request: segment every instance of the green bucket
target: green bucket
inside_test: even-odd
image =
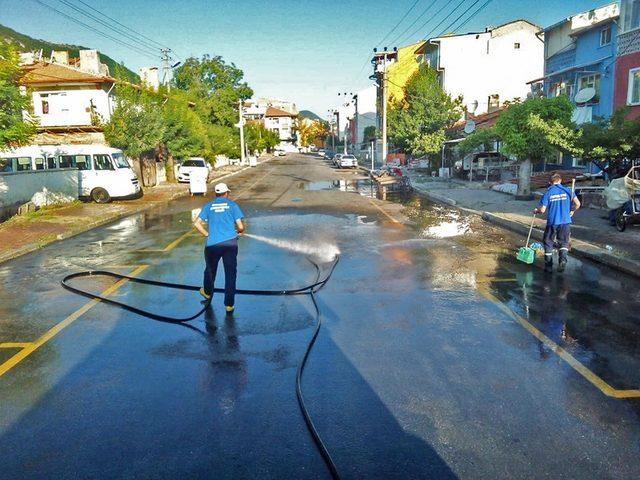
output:
[[[517,253],[517,260],[518,260],[527,264],[533,264],[535,260],[535,250],[531,248],[525,247],[521,247]]]

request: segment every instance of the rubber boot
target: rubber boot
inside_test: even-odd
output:
[[[545,263],[544,270],[546,273],[551,273],[553,270],[553,260],[552,258],[549,260],[545,259]]]

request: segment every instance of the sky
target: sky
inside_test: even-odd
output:
[[[258,96],[294,101],[300,109],[308,109],[324,117],[340,103],[339,92],[354,92],[371,84],[367,77],[371,74],[370,58],[373,47],[406,45],[426,37],[454,7],[461,5],[431,36],[438,34],[469,7],[476,3],[469,13],[475,11],[485,1],[466,0],[235,0],[0,0],[0,23],[35,38],[96,48],[135,71],[142,66],[159,65],[159,61],[96,33],[96,27],[117,37],[123,38],[72,10],[63,3],[88,4],[137,32],[172,49],[179,60],[204,54],[219,55],[244,71],[246,80]],[[482,31],[487,26],[501,24],[520,17],[542,26],[548,26],[576,13],[609,3],[605,0],[494,0],[459,31]],[[81,20],[94,28],[85,28],[37,2],[45,3]],[[415,3],[414,7],[395,31],[391,30]],[[405,30],[428,8],[428,12],[408,30]]]

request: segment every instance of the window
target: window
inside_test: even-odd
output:
[[[43,157],[36,157],[35,160],[35,170],[44,170],[45,166],[45,162]]]
[[[572,97],[573,85],[569,84],[564,81],[553,84],[550,89],[550,97],[557,97],[562,95],[566,95],[570,98]]]
[[[47,160],[47,169],[55,169],[57,168],[56,159],[55,157],[48,157]]]
[[[600,47],[605,46],[610,44],[612,39],[612,31],[611,26],[606,26],[608,27],[603,28],[600,33]]]
[[[15,160],[17,160],[17,171],[30,171],[31,169],[31,157],[19,157]]]
[[[596,92],[596,96],[595,96],[592,101],[597,103],[598,99],[600,80],[600,74],[592,74],[594,75],[589,75],[581,77],[578,82],[578,90],[582,90],[586,88],[594,88]]]
[[[517,43],[514,43],[514,49],[519,49],[521,48],[521,44],[519,42],[515,42]]]
[[[95,164],[95,170],[115,170],[111,160],[110,156],[105,154],[101,154],[95,155],[93,157]]]
[[[14,170],[14,159],[12,158],[0,158],[0,173],[6,173],[13,172]]]
[[[488,111],[489,113],[497,111],[500,107],[500,99],[499,94],[493,94],[488,97]]]
[[[627,96],[627,104],[631,106],[636,105],[640,105],[640,68],[636,68],[629,71],[628,93]]]
[[[91,159],[90,155],[76,155],[74,159],[75,165],[79,170],[91,170]]]
[[[640,27],[640,0],[623,0],[622,4],[621,17],[623,24],[623,31],[626,32]]]
[[[130,168],[130,166],[127,160],[123,154],[119,153],[113,153],[112,156],[118,168]]]
[[[72,168],[74,165],[74,156],[70,155],[60,155],[58,158],[58,164],[59,168]]]
[[[42,114],[49,114],[49,103],[48,99],[49,95],[47,94],[42,94],[40,95],[41,101],[41,108]]]

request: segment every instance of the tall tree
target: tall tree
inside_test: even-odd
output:
[[[117,105],[109,121],[104,127],[105,138],[109,144],[124,151],[126,155],[133,159],[137,172],[142,175],[143,182],[147,184],[141,163],[143,153],[154,150],[161,143],[166,128],[162,111],[162,104],[156,94],[122,83],[117,86]]]
[[[582,158],[593,162],[612,179],[627,172],[631,160],[640,158],[640,117],[628,120],[628,108],[621,108],[614,113],[610,119],[598,119],[591,123],[583,125],[576,143]]]
[[[21,76],[18,51],[11,45],[0,41],[0,149],[18,146],[28,143],[35,133],[36,127],[35,123],[23,121],[23,111],[28,111],[31,105],[29,96],[20,94],[19,80]]]
[[[253,95],[253,91],[243,79],[244,73],[233,64],[228,64],[219,56],[204,55],[201,59],[190,57],[176,71],[173,79],[173,83],[176,88],[187,91],[196,98],[199,110],[206,115],[209,121],[214,124],[231,127],[238,123],[238,102],[249,98]]]
[[[208,156],[205,147],[206,127],[201,118],[190,104],[186,95],[179,91],[173,92],[164,105],[162,110],[165,127],[162,138],[162,143],[166,148],[166,153],[163,157],[168,181],[175,182],[174,163],[174,158],[186,158],[192,156]]]
[[[300,119],[299,126],[300,142],[303,147],[306,147],[318,140],[324,140],[329,133],[329,128],[327,123],[318,119],[311,121],[307,119]]]
[[[462,98],[453,99],[441,88],[436,71],[426,65],[421,67],[411,78],[406,85],[404,99],[391,106],[388,120],[389,128],[389,136],[395,147],[405,150],[416,156],[438,152],[445,138],[445,129],[461,118],[462,114]]]
[[[573,110],[574,106],[565,95],[553,98],[545,98],[535,97],[522,102],[514,102],[500,114],[495,126],[491,129],[479,130],[468,136],[461,148],[468,150],[494,139],[501,140],[503,144],[503,151],[516,157],[520,163],[517,198],[522,199],[531,199],[531,189],[530,180],[532,169],[532,163],[538,163],[551,158],[560,151],[578,153],[575,144],[577,134],[572,119]]]
[[[279,144],[280,140],[278,133],[275,132],[266,128],[263,123],[256,121],[254,122],[250,122],[245,125],[245,139],[247,150],[253,154],[261,152],[266,150],[269,151]]]

